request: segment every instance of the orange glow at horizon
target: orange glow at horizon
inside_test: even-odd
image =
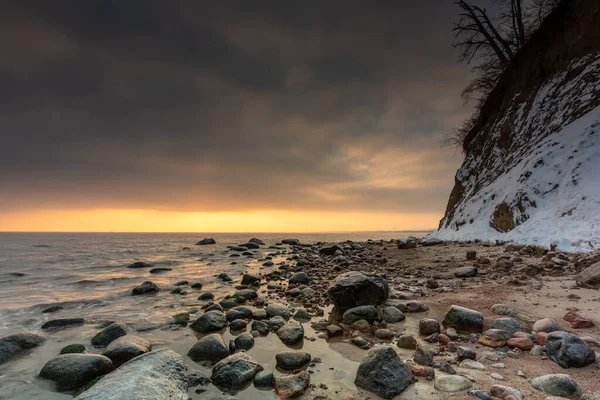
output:
[[[427,230],[437,228],[441,215],[434,213],[413,213],[409,214],[372,212],[354,212],[280,211],[282,210],[247,212],[180,212],[145,210],[101,209],[97,210],[40,210],[16,213],[0,213],[0,231],[12,231],[81,232],[256,232],[298,232],[329,232],[395,230]]]

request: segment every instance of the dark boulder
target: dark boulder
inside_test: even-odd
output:
[[[384,302],[387,298],[389,292],[389,288],[387,282],[383,277],[376,275],[368,275],[355,271],[351,271],[337,277],[329,288],[327,292],[332,301],[337,309],[343,312],[354,307],[366,305],[376,305]]]
[[[241,284],[244,285],[250,285],[256,282],[260,282],[261,281],[261,277],[257,275],[249,274],[244,274],[242,278]]]
[[[136,357],[149,352],[152,350],[152,346],[149,341],[139,336],[129,334],[112,341],[102,353],[102,355],[107,357],[112,360],[114,366],[118,367]]]
[[[385,399],[391,399],[405,391],[414,382],[414,377],[408,368],[402,361],[396,352],[389,345],[371,349],[366,357],[360,363],[354,383],[359,387],[375,394]]]
[[[128,331],[128,327],[124,324],[120,323],[113,323],[105,328],[96,335],[91,339],[91,344],[96,347],[105,347],[109,345],[113,341],[118,338],[126,335]]]
[[[227,321],[226,317],[224,313],[216,310],[206,312],[196,319],[190,326],[194,330],[200,333],[208,333],[212,332],[219,331],[227,326]]]
[[[138,295],[151,294],[157,293],[159,290],[158,286],[153,283],[154,282],[149,281],[145,281],[140,285],[136,287],[132,290],[132,295],[134,296]]]
[[[216,244],[216,243],[215,239],[211,238],[205,238],[196,243],[196,245],[212,245]]]
[[[207,360],[214,361],[219,361],[229,356],[229,349],[227,345],[220,334],[210,334],[203,337],[195,343],[188,353],[188,355],[192,360],[197,361]]]
[[[149,273],[154,274],[162,273],[172,271],[172,269],[171,268],[163,267],[157,267],[159,268],[154,268],[149,271]]]
[[[19,333],[0,338],[0,365],[23,354],[29,350],[37,347],[44,343],[45,338],[39,335],[32,333]]]
[[[300,369],[311,361],[311,356],[308,352],[294,351],[294,352],[291,351],[287,352],[281,352],[276,355],[276,363],[279,368],[286,370],[292,370]]]
[[[285,239],[281,241],[282,244],[293,245],[300,245],[300,241],[297,239]]]
[[[148,268],[152,267],[152,265],[144,262],[139,261],[128,265],[127,268],[137,269],[142,268]]]
[[[41,377],[54,381],[57,385],[59,390],[71,390],[82,386],[92,380],[113,370],[114,368],[111,360],[104,356],[93,354],[64,354],[56,357],[48,361],[44,366],[40,372]]]
[[[250,382],[259,371],[263,370],[263,367],[259,364],[246,353],[241,352],[232,355],[220,361],[213,367],[212,372],[211,380],[214,385],[220,388],[229,389],[239,388]]]
[[[85,323],[83,318],[66,318],[64,319],[57,319],[48,321],[41,326],[42,330],[52,331],[57,330],[64,329],[72,327],[81,326]]]
[[[442,324],[447,328],[454,328],[459,331],[478,333],[482,332],[483,328],[483,316],[480,312],[460,306],[452,305],[445,315]]]
[[[564,331],[556,331],[551,333],[547,336],[546,345],[548,357],[559,365],[564,368],[581,368],[594,363],[596,359],[595,352],[590,348],[588,344],[576,336]]]
[[[373,306],[360,306],[349,309],[343,313],[343,320],[344,324],[351,325],[355,322],[361,320],[365,320],[370,323],[372,323],[378,319],[378,314],[377,309]]]

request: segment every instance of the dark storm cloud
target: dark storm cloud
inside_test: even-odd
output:
[[[15,1],[1,3],[0,46],[0,131],[2,135],[0,150],[0,206],[4,211],[35,208],[127,207],[197,211],[272,209],[443,212],[458,157],[439,148],[439,136],[457,125],[468,110],[461,107],[459,92],[468,77],[466,68],[455,63],[456,56],[451,47],[450,29],[455,13],[451,2],[441,1],[411,4],[404,2],[273,2],[133,1]]]

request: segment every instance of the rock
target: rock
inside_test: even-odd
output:
[[[148,268],[152,267],[152,265],[144,262],[139,261],[128,265],[127,268],[136,269],[144,268]]]
[[[189,400],[187,390],[188,386],[187,369],[184,359],[176,353],[167,349],[161,349],[139,356],[123,365],[116,371],[107,375],[79,396],[75,400],[103,400],[126,399],[154,399]]]
[[[430,289],[435,289],[439,288],[439,282],[432,278],[430,278],[426,280],[426,287]]]
[[[417,363],[421,365],[427,366],[431,366],[433,363],[433,359],[435,355],[433,351],[427,348],[421,346],[417,346],[416,350],[413,356],[413,360]]]
[[[216,243],[215,239],[211,238],[205,238],[196,243],[196,245],[212,245],[216,244]]]
[[[446,328],[451,327],[459,331],[479,333],[483,331],[483,316],[480,312],[463,307],[454,305],[452,305],[445,315],[442,323]]]
[[[258,310],[254,310],[252,314],[252,318],[255,320],[263,320],[268,318],[266,310],[260,309]]]
[[[97,334],[91,339],[91,344],[96,347],[105,347],[109,345],[112,341],[118,338],[126,335],[128,331],[128,327],[124,324],[120,323],[113,323],[105,328]]]
[[[225,282],[231,282],[232,280],[226,273],[222,273],[217,276],[217,279],[221,280]]]
[[[434,319],[421,319],[419,322],[419,334],[423,336],[427,336],[435,333],[439,333],[440,331],[440,327],[438,321]]]
[[[277,330],[276,334],[284,344],[289,345],[293,345],[302,341],[304,337],[304,330],[301,324],[294,321],[290,321]]]
[[[593,328],[595,325],[591,319],[578,312],[574,310],[571,310],[562,318],[569,323],[573,329],[582,329]]]
[[[253,237],[254,238],[252,238],[247,242],[250,243],[254,243],[260,245],[265,245],[265,244],[261,239]]]
[[[249,243],[246,243],[239,246],[248,249],[260,249],[260,245],[257,243],[251,242],[247,242]]]
[[[221,300],[219,303],[223,309],[230,309],[237,306],[238,304],[238,300],[235,298],[228,298]]]
[[[586,343],[576,336],[563,331],[556,331],[550,333],[547,338],[546,346],[548,357],[559,365],[564,368],[581,368],[594,363],[596,359],[594,351]]]
[[[415,362],[408,360],[405,364],[409,369],[413,375],[413,376],[418,377],[423,377],[430,380],[435,378],[435,370],[430,367],[417,364]]]
[[[429,310],[429,308],[426,304],[418,302],[410,302],[405,305],[405,311],[403,312],[410,313],[416,313],[425,312]]]
[[[132,289],[132,295],[134,296],[138,295],[151,294],[157,293],[159,290],[158,286],[153,283],[154,282],[149,281],[145,281],[140,285]]]
[[[250,285],[256,282],[260,282],[261,281],[261,277],[257,275],[251,274],[244,274],[242,278],[241,284],[244,285]]]
[[[97,377],[108,373],[114,369],[111,359],[104,356],[92,354],[64,354],[51,359],[44,366],[40,372],[41,377],[54,381],[61,391],[74,389],[82,386],[93,379]]]
[[[202,293],[201,293],[197,300],[206,301],[214,299],[214,294],[210,292],[204,292]]]
[[[181,313],[173,315],[172,320],[174,325],[178,325],[184,327],[186,327],[189,322],[190,318],[189,314],[187,313]]]
[[[306,309],[302,308],[301,308],[297,310],[293,317],[296,320],[307,321],[311,319],[310,315]]]
[[[327,256],[333,256],[338,250],[342,252],[343,252],[343,250],[339,245],[335,244],[329,244],[331,245],[326,245],[319,248],[319,254]]]
[[[534,344],[532,340],[529,338],[522,337],[524,338],[511,338],[507,340],[506,344],[510,347],[514,347],[519,349],[520,350],[525,351],[529,351],[533,348]]]
[[[205,312],[190,325],[191,328],[196,331],[202,333],[208,333],[212,332],[219,331],[227,326],[227,322],[225,314],[222,312],[214,310],[214,311]]]
[[[396,344],[399,348],[408,349],[416,349],[417,345],[417,339],[415,338],[411,335],[403,335],[398,338],[398,340]]]
[[[258,372],[263,370],[263,367],[259,364],[247,354],[243,352],[236,353],[220,361],[213,367],[211,380],[214,385],[220,388],[230,389],[239,388],[251,381]]]
[[[286,306],[282,304],[278,303],[271,303],[266,307],[266,311],[268,318],[273,318],[271,317],[279,316],[285,319],[286,319],[290,318],[291,314],[291,313],[290,309]]]
[[[514,388],[502,385],[492,385],[490,388],[490,395],[497,398],[504,400],[523,400],[524,398],[523,394]]]
[[[519,310],[513,307],[507,305],[501,304],[496,304],[491,307],[491,311],[496,314],[499,315],[515,317],[520,314]]]
[[[590,289],[600,289],[600,262],[598,262],[585,269],[577,276],[576,281],[577,286]]]
[[[429,246],[436,246],[441,245],[444,243],[443,240],[433,237],[425,237],[427,238],[423,238],[420,243],[424,246],[428,247]]]
[[[496,373],[492,373],[491,372],[490,377],[496,380],[500,380],[502,381],[506,380],[506,378],[500,374]]]
[[[295,274],[289,279],[289,284],[308,284],[309,280],[307,274],[304,272],[299,272]]]
[[[471,359],[464,359],[459,365],[459,367],[468,369],[481,370],[485,370],[485,366],[481,363]]]
[[[360,306],[349,309],[343,313],[343,322],[348,325],[350,325],[357,321],[361,320],[365,320],[371,323],[377,320],[378,316],[377,309],[373,306]]]
[[[84,318],[67,318],[65,319],[57,319],[48,321],[41,326],[41,330],[52,331],[78,326],[84,325]]]
[[[581,396],[581,390],[579,386],[572,377],[566,374],[549,374],[534,378],[531,382],[532,387],[549,395],[567,397],[576,396]]]
[[[494,400],[489,394],[489,393],[484,390],[469,390],[468,393],[471,396],[481,400]]]
[[[510,335],[505,331],[497,329],[489,329],[482,334],[477,342],[485,346],[495,348],[501,347],[505,345],[507,340],[510,338]]]
[[[85,345],[79,344],[70,344],[61,349],[60,354],[61,354],[85,353],[86,349]]]
[[[231,331],[240,331],[244,330],[247,326],[247,322],[245,320],[241,319],[236,319],[231,322],[229,326]]]
[[[114,366],[118,367],[130,360],[136,357],[149,352],[152,350],[152,346],[149,341],[139,336],[129,334],[122,336],[111,342],[103,352],[102,355],[108,357],[112,361]]]
[[[252,317],[252,310],[247,307],[242,306],[238,306],[231,309],[226,313],[226,317],[227,321],[232,321],[238,319],[251,319]]]
[[[310,381],[310,375],[305,371],[301,371],[300,373],[293,375],[284,376],[280,377],[275,377],[273,384],[279,398],[283,399],[296,397],[300,396],[305,392],[309,385]]]
[[[336,308],[342,312],[354,307],[368,305],[376,305],[384,302],[387,298],[389,290],[387,282],[383,277],[376,275],[367,275],[356,271],[352,271],[338,276],[327,290],[327,294],[331,299]]]
[[[241,289],[243,290],[239,290],[232,296],[235,297],[239,297],[248,300],[250,300],[258,297],[258,293],[254,290],[248,289]]]
[[[502,330],[506,332],[511,336],[512,336],[521,329],[519,322],[512,318],[497,318],[492,324],[490,328],[493,329],[497,329]]]
[[[225,343],[221,335],[217,333],[213,333],[203,337],[194,344],[187,354],[192,360],[197,361],[207,360],[212,361],[219,361],[229,356],[229,348]]]
[[[273,386],[273,382],[274,376],[272,372],[263,371],[259,371],[255,376],[253,380],[254,385],[257,387],[262,388],[266,388],[271,387]]]
[[[374,332],[374,336],[379,339],[385,340],[389,340],[393,339],[395,333],[388,329],[378,329]]]
[[[457,349],[457,357],[459,361],[461,361],[467,359],[476,360],[476,352],[468,347],[463,346],[459,346]]]
[[[404,238],[398,239],[397,244],[397,248],[400,249],[413,249],[417,247],[417,239],[412,237],[407,237],[409,238]]]
[[[353,338],[352,337],[351,341],[353,344],[360,348],[364,348],[364,347],[368,346],[369,342],[367,340],[360,336],[358,336]]]
[[[339,336],[343,335],[343,330],[340,326],[331,324],[333,325],[329,325],[326,327],[326,331],[329,337],[332,337]]]
[[[550,318],[545,318],[543,319],[537,320],[534,324],[532,330],[535,332],[543,332],[550,333],[556,331],[561,331],[562,329],[558,323],[554,320]]]
[[[247,350],[253,347],[254,345],[254,338],[252,334],[248,332],[245,332],[235,338],[234,342],[237,350]]]
[[[466,260],[471,261],[472,261],[476,260],[477,256],[477,255],[476,251],[467,251],[466,256]]]
[[[270,329],[274,331],[278,330],[286,324],[286,321],[280,316],[275,316],[268,320],[268,324]]]
[[[466,266],[464,267],[460,267],[456,269],[455,269],[454,273],[455,277],[460,278],[464,278],[475,277],[477,274],[478,269],[476,267],[472,266]]]
[[[18,333],[0,338],[0,365],[1,365],[11,360],[24,354],[28,351],[37,347],[44,343],[45,339],[44,337],[33,333],[29,333]]]
[[[388,346],[379,347],[371,349],[368,354],[360,363],[354,383],[359,387],[375,394],[385,399],[390,399],[398,395],[407,389],[414,381],[413,375],[394,350]]]
[[[287,370],[293,370],[300,369],[311,361],[311,355],[306,352],[296,351],[294,352],[281,352],[276,355],[276,362],[278,367]]]
[[[360,332],[370,334],[371,332],[371,325],[365,320],[358,320],[351,325],[351,328]]]
[[[253,331],[257,331],[260,335],[264,336],[268,335],[269,331],[269,327],[268,327],[267,323],[260,321],[253,320],[251,326],[251,330]]]
[[[166,272],[173,271],[171,270],[173,269],[164,267],[160,267],[158,268],[154,268],[149,271],[149,273],[154,274]]]
[[[61,306],[52,306],[43,310],[42,313],[53,313],[61,310],[64,308]]]
[[[203,288],[203,284],[199,282],[196,282],[191,285],[191,288],[200,290],[201,289]]]
[[[383,308],[382,313],[382,319],[387,323],[395,323],[400,322],[406,319],[406,316],[399,310],[395,307],[391,306],[388,306]]]
[[[285,244],[294,246],[298,246],[300,245],[300,241],[297,239],[285,239],[280,242],[283,244]]]
[[[462,376],[456,375],[448,375],[444,376],[441,376],[435,379],[434,384],[434,388],[439,391],[449,393],[453,393],[470,389],[472,387],[472,383],[466,378]]]

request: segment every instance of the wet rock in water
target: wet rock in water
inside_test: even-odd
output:
[[[213,300],[214,298],[214,294],[210,292],[204,292],[199,295],[198,300],[204,301]]]
[[[296,320],[307,321],[311,319],[310,315],[306,309],[302,308],[301,308],[297,310],[293,317]]]
[[[585,269],[577,276],[576,281],[577,286],[590,289],[600,289],[600,262],[599,262],[592,265]]]
[[[569,323],[573,329],[580,329],[593,328],[595,325],[593,321],[589,318],[578,312],[574,310],[571,310],[562,318]]]
[[[157,267],[159,268],[154,268],[149,271],[149,273],[154,274],[162,273],[172,271],[172,269],[171,268],[163,267]]]
[[[128,265],[127,268],[136,269],[144,268],[148,268],[152,267],[152,265],[144,262],[139,261]]]
[[[421,365],[427,366],[431,366],[433,363],[433,359],[435,355],[433,351],[430,349],[420,346],[418,346],[413,356],[413,360],[417,363]]]
[[[349,309],[343,313],[343,322],[348,325],[350,325],[357,321],[361,320],[365,320],[371,323],[377,320],[378,316],[377,309],[373,306],[360,306]]]
[[[483,315],[477,311],[456,305],[452,305],[445,315],[442,324],[447,328],[451,327],[459,331],[479,333],[483,331]]]
[[[281,241],[282,244],[293,245],[300,245],[300,241],[297,239],[285,239]]]
[[[414,379],[413,375],[394,350],[388,346],[384,346],[371,349],[368,354],[360,363],[354,383],[359,387],[375,394],[385,399],[390,399],[398,395],[404,391],[413,383]]]
[[[467,359],[476,360],[476,352],[470,348],[465,346],[459,346],[457,349],[457,357],[459,361],[461,361]]]
[[[319,248],[319,252],[321,255],[332,256],[339,250],[339,251],[343,252],[343,250],[339,245],[335,244],[328,244],[330,245],[325,245]]]
[[[216,243],[215,239],[211,238],[205,238],[196,243],[196,245],[212,245],[216,244]]]
[[[250,243],[254,243],[260,245],[265,245],[265,244],[261,239],[254,237],[247,242]]]
[[[472,383],[466,378],[462,376],[458,375],[448,375],[444,376],[441,376],[435,379],[434,384],[434,388],[439,391],[447,393],[454,393],[467,390],[472,387]]]
[[[267,319],[267,314],[266,310],[260,309],[258,310],[253,310],[252,317],[255,320],[262,320]]]
[[[293,345],[302,341],[304,337],[304,330],[301,324],[294,321],[290,321],[277,330],[276,334],[284,344],[289,345]]]
[[[221,280],[225,282],[231,282],[232,280],[226,273],[222,273],[217,276],[217,279]]]
[[[189,322],[190,318],[189,314],[187,313],[180,313],[172,316],[172,318],[173,324],[181,326],[186,327]]]
[[[253,347],[254,345],[254,338],[251,333],[247,332],[245,332],[235,338],[234,343],[236,347],[236,350],[247,350]]]
[[[191,285],[191,288],[199,290],[203,288],[203,284],[199,282],[196,282]]]
[[[523,394],[519,391],[511,387],[502,385],[492,385],[490,388],[490,395],[497,398],[505,400],[523,400],[524,398]]]
[[[427,336],[435,333],[439,333],[440,331],[440,327],[438,321],[434,319],[421,319],[419,322],[419,334],[423,336]]]
[[[510,339],[510,335],[505,331],[498,329],[489,329],[482,334],[479,339],[478,343],[488,347],[496,348],[501,347],[505,345],[508,339]]]
[[[243,298],[247,300],[250,300],[258,297],[258,293],[254,290],[248,289],[243,289],[241,290],[236,291],[233,297],[239,297]]]
[[[382,319],[387,323],[395,323],[400,322],[406,319],[406,316],[399,310],[395,307],[391,306],[388,306],[383,308],[382,313]]]
[[[559,365],[564,368],[581,368],[594,363],[596,359],[594,351],[582,340],[578,337],[569,333],[562,331],[556,331],[549,334],[546,342],[546,346],[548,357]]]
[[[543,332],[550,333],[556,331],[561,331],[562,329],[558,323],[554,320],[550,318],[545,318],[536,321],[533,326],[532,331],[537,332]]]
[[[276,363],[279,368],[286,370],[294,370],[299,369],[307,364],[311,361],[311,356],[308,352],[294,351],[288,352],[281,352],[276,355]]]
[[[256,374],[253,380],[254,385],[257,387],[262,388],[266,388],[271,387],[273,386],[273,382],[274,376],[272,372],[262,371]]]
[[[250,242],[240,245],[240,247],[243,247],[247,249],[260,249],[260,245],[256,243]]]
[[[418,343],[416,338],[415,338],[411,335],[403,335],[398,338],[398,340],[396,344],[399,348],[408,349],[416,349]]]
[[[212,311],[206,312],[196,319],[190,326],[194,330],[201,333],[208,333],[212,332],[219,331],[227,326],[227,322],[225,314],[222,312],[214,310]]]
[[[238,306],[231,309],[226,313],[226,317],[227,321],[232,321],[238,319],[251,319],[252,317],[252,310],[247,307],[242,306]]]
[[[389,340],[393,339],[394,335],[394,332],[389,329],[378,329],[374,332],[374,336],[379,339],[385,340]]]
[[[236,319],[231,322],[229,326],[231,331],[241,331],[247,328],[247,323],[245,320],[241,319]]]
[[[149,281],[145,281],[140,285],[132,289],[132,295],[134,296],[138,295],[151,294],[157,293],[159,290],[158,286],[153,283],[154,282]]]
[[[429,310],[429,308],[426,304],[418,302],[410,302],[405,305],[405,311],[403,312],[410,313],[416,313],[425,312]]]
[[[218,303],[222,306],[223,309],[230,309],[237,306],[239,304],[238,303],[237,299],[233,298],[227,298],[222,300]]]
[[[60,354],[61,354],[85,353],[86,349],[85,345],[79,344],[71,344],[66,346],[61,349]]]
[[[302,395],[308,387],[310,382],[310,376],[307,371],[302,371],[299,373],[294,375],[290,375],[274,378],[273,385],[279,398],[283,399],[297,397]]]
[[[329,337],[332,337],[339,336],[343,335],[343,330],[340,326],[332,324],[326,327],[326,331]]]
[[[40,372],[40,376],[55,382],[60,390],[71,390],[80,387],[95,378],[108,373],[114,369],[112,361],[108,358],[104,356],[93,354],[64,354],[53,358],[46,363]]]
[[[581,394],[581,389],[574,379],[570,375],[564,374],[550,374],[534,378],[531,382],[532,387],[549,395],[565,397],[578,396]]]
[[[105,376],[92,387],[77,397],[76,400],[103,400],[126,399],[153,399],[190,400],[187,392],[188,384],[187,367],[183,358],[179,354],[167,349],[160,349],[137,357],[122,366],[117,370]]]
[[[211,379],[212,383],[219,388],[230,389],[242,387],[247,383],[250,382],[259,371],[263,370],[263,367],[259,364],[246,353],[240,352],[241,353],[236,353],[220,361],[213,367]]]
[[[124,324],[120,323],[113,323],[105,328],[97,334],[91,339],[91,344],[96,347],[105,347],[109,345],[112,341],[118,338],[126,335],[128,331],[128,327]]]
[[[241,284],[244,285],[250,285],[256,282],[260,282],[261,281],[261,277],[257,275],[253,274],[244,274],[242,278]]]
[[[128,334],[117,339],[111,342],[108,346],[101,354],[112,360],[114,366],[117,367],[136,357],[149,352],[152,350],[152,346],[149,341],[139,336]]]
[[[251,325],[251,330],[256,331],[261,335],[264,336],[268,335],[269,331],[269,326],[265,322],[254,320]]]
[[[18,333],[0,338],[0,365],[1,365],[25,353],[29,350],[33,349],[44,343],[45,339],[44,337],[33,333],[26,333]]]
[[[472,266],[467,266],[463,267],[460,267],[454,270],[454,276],[458,278],[466,278],[473,277],[477,276],[478,269],[476,267]]]
[[[506,332],[511,336],[512,336],[521,329],[519,322],[512,318],[498,318],[491,325],[490,329],[497,329],[502,330]]]
[[[266,311],[268,318],[272,318],[276,316],[279,316],[286,319],[290,318],[291,314],[291,313],[290,309],[286,306],[282,304],[278,303],[271,303],[266,307]]]
[[[351,325],[351,328],[360,332],[365,333],[370,333],[371,331],[371,326],[368,321],[364,320],[358,320]]]
[[[289,284],[307,284],[309,283],[309,279],[306,273],[304,272],[299,272],[295,274],[289,279]]]
[[[286,321],[280,316],[276,316],[271,318],[270,318],[267,322],[270,329],[274,331],[278,330],[286,324]]]
[[[351,271],[337,277],[329,288],[327,293],[337,309],[343,312],[351,308],[359,306],[380,304],[386,300],[389,292],[387,281],[383,277],[376,275],[368,275],[355,271]]]
[[[48,321],[41,326],[41,330],[52,331],[65,329],[78,326],[82,326],[84,323],[84,318],[66,318],[64,319],[57,319]]]
[[[52,306],[43,310],[42,313],[53,313],[61,310],[64,308],[61,306]]]

